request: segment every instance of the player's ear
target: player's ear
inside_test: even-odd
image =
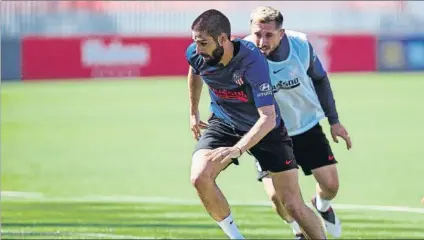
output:
[[[220,46],[222,46],[224,41],[224,38],[222,33],[221,35],[219,35],[217,40],[218,40],[219,47]]]
[[[225,41],[229,40],[227,35],[225,33],[221,33],[218,37],[218,42],[221,47],[225,42]]]
[[[280,29],[280,34],[281,40],[284,36],[285,34],[285,29]]]

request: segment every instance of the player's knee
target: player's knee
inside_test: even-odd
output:
[[[338,191],[339,187],[339,182],[337,170],[335,164],[327,166],[317,169],[316,168],[313,172],[321,190],[325,192],[325,194],[329,197],[335,197]]]
[[[282,204],[281,203],[280,198],[278,196],[275,191],[271,193],[270,192],[269,196],[268,196],[272,203],[274,209],[276,209],[278,205]]]
[[[212,171],[209,166],[205,166],[199,169],[197,168],[192,168],[191,174],[190,176],[190,180],[192,184],[196,189],[203,188],[208,184],[213,183],[213,182],[215,178],[213,176]]]
[[[212,181],[213,181],[211,165],[206,161],[205,160],[204,155],[208,152],[205,150],[199,150],[193,155],[191,169],[190,180],[192,185],[196,188],[201,188],[206,184],[207,184]]]
[[[335,180],[330,183],[328,183],[327,187],[329,192],[333,194],[331,195],[335,195],[333,196],[337,195],[337,193],[339,188],[339,184],[338,180]]]
[[[207,184],[211,182],[213,182],[213,178],[209,175],[211,174],[207,174],[207,172],[203,171],[204,172],[192,173],[190,177],[191,183],[196,189],[201,188]]]
[[[319,183],[322,190],[326,191],[329,194],[327,195],[331,195],[334,197],[336,196],[339,189],[339,182],[337,177],[334,178],[330,177]]]
[[[293,188],[287,187],[282,193],[282,203],[285,208],[287,213],[294,218],[297,219],[303,215],[303,212],[305,205],[301,197],[299,190],[297,190]]]
[[[299,201],[294,198],[288,198],[284,200],[284,205],[286,209],[286,210],[290,216],[293,216],[293,218],[297,219],[302,216],[302,212],[304,207],[305,207],[304,203],[301,201]]]

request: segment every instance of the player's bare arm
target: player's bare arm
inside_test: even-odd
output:
[[[255,145],[264,137],[274,128],[276,127],[276,114],[274,105],[268,105],[270,106],[265,106],[258,108],[259,118],[257,122],[247,134],[241,138],[239,142],[234,146],[240,148],[243,153]]]
[[[190,114],[197,112],[201,95],[202,88],[203,86],[203,82],[200,76],[194,73],[192,67],[190,66],[188,71],[188,75],[187,77],[189,93],[190,107]]]
[[[257,108],[260,116],[258,120],[255,124],[239,141],[235,146],[231,147],[224,147],[218,148],[212,151],[208,155],[208,157],[215,161],[222,159],[221,162],[222,164],[226,165],[230,163],[232,158],[236,158],[240,157],[243,153],[255,145],[273,129],[276,125],[276,114],[274,105],[270,105]]]
[[[201,129],[205,129],[208,124],[200,120],[199,108],[198,110],[203,84],[203,82],[200,76],[194,73],[192,67],[189,67],[188,75],[187,77],[189,93],[189,101],[190,123],[190,127],[194,138],[197,140],[200,138],[201,133]]]

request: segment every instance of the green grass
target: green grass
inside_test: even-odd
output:
[[[29,236],[32,232],[58,237],[79,238],[84,237],[84,233],[97,233],[132,236],[179,238],[226,238],[218,227],[203,210],[201,206],[180,206],[161,204],[142,204],[84,203],[74,203],[70,202],[54,203],[29,203],[12,202],[5,205],[3,228],[9,231],[17,230],[24,232],[15,237]],[[423,217],[417,214],[369,212],[338,211],[343,220],[344,228],[344,238],[423,238],[424,234],[422,231]],[[241,230],[250,239],[266,238],[271,239],[291,237],[291,230],[267,207],[237,206],[233,208],[233,213]],[[12,237],[12,234],[4,234],[5,237]]]
[[[181,78],[157,79],[72,82],[2,83],[1,95],[1,191],[39,192],[48,197],[61,197],[61,202],[15,200],[15,198],[2,198],[2,237],[55,238],[90,238],[90,235],[77,235],[86,232],[164,238],[225,238],[217,226],[200,206],[193,206],[158,203],[123,203],[118,200],[113,203],[66,202],[69,197],[103,196],[164,197],[197,201],[197,196],[189,181],[190,160],[194,143],[188,126],[188,102],[186,82]],[[353,141],[353,150],[347,151],[343,143],[331,143],[339,164],[341,187],[335,204],[390,205],[424,208],[419,202],[424,193],[423,180],[424,164],[421,147],[424,117],[424,98],[421,94],[424,87],[424,73],[411,74],[357,74],[332,76],[332,82],[341,121],[348,129]],[[344,226],[344,238],[423,238],[424,214],[353,210],[338,210]],[[233,210],[241,230],[249,238],[291,238],[291,232],[269,207],[251,206],[236,206]],[[255,179],[254,161],[248,156],[243,156],[240,167],[230,167],[220,177],[218,182],[229,199],[235,201],[267,201],[262,186]],[[314,191],[314,182],[312,178],[301,177],[303,195],[308,202]],[[205,119],[208,114],[208,95],[204,90],[201,113]],[[328,125],[323,120],[325,129],[328,134]]]

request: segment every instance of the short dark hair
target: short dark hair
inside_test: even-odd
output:
[[[229,20],[223,13],[215,9],[211,9],[206,11],[201,14],[194,20],[192,24],[191,29],[195,31],[205,32],[211,36],[216,40],[219,35],[225,33],[230,40],[231,36],[231,25]]]

